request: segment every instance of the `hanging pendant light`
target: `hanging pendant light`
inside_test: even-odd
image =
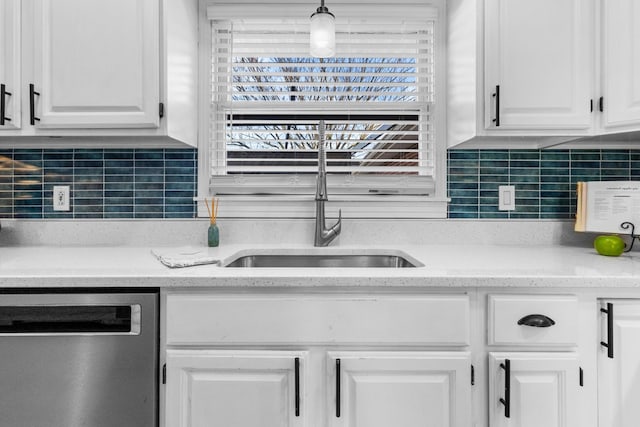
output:
[[[317,8],[316,12],[311,15],[310,20],[310,52],[311,56],[318,58],[334,57],[335,53],[335,17],[324,4],[324,0],[321,0],[321,6]]]

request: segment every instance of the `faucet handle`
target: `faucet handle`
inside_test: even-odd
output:
[[[339,211],[339,217],[337,221],[332,227],[332,229],[335,233],[337,235],[340,233],[341,229],[341,222],[342,218],[341,213],[341,208]]]

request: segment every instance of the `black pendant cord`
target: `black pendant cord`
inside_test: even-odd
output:
[[[323,14],[324,13],[334,16],[325,5],[325,1],[323,0],[321,0],[321,5],[316,9],[316,13],[315,12],[312,16],[316,14]]]

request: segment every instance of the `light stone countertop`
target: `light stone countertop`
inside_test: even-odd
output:
[[[258,245],[236,244],[218,248],[194,247],[227,262],[238,252],[253,249],[262,251],[285,250],[301,254],[322,251],[341,253],[382,250],[401,251],[424,264],[424,267],[399,269],[373,268],[335,268],[321,269],[299,268],[225,268],[215,265],[207,265],[172,269],[161,264],[151,252],[152,247],[78,246],[60,247],[46,246],[0,247],[0,288],[31,287],[167,287],[171,288],[200,287],[242,289],[267,288],[333,289],[366,288],[506,287],[633,288],[640,287],[640,252],[634,250],[619,257],[606,257],[598,255],[593,248],[555,245],[498,245],[492,244],[436,245],[352,246],[345,245],[327,248],[314,248],[307,245],[282,244],[278,245]],[[171,250],[176,248],[166,247],[157,249]]]

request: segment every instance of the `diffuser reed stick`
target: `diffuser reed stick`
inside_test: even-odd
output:
[[[210,219],[210,223],[213,224],[211,225],[216,224],[217,214],[218,213],[219,199],[217,202],[214,196],[211,200],[211,205],[209,205],[209,201],[205,198],[205,203],[207,207]]]
[[[216,223],[219,204],[219,198],[217,201],[215,197],[212,197],[210,204],[208,199],[205,199],[205,203],[210,217],[210,224],[208,228],[208,247],[215,247],[219,246],[219,229]]]

